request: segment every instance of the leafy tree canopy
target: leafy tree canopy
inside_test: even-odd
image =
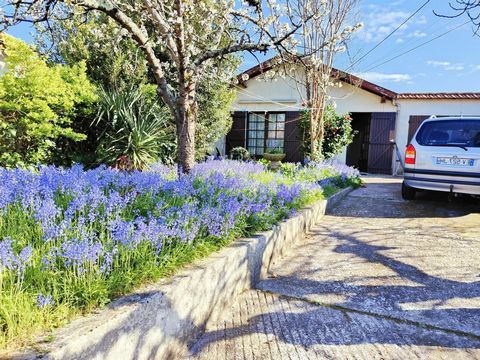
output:
[[[96,84],[107,89],[119,91],[147,82],[147,69],[146,61],[142,52],[128,36],[107,16],[101,13],[93,12],[83,15],[79,10],[76,15],[64,20],[53,19],[49,22],[47,27],[42,23],[35,25],[38,31],[35,41],[41,53],[45,54],[52,63],[72,65],[85,60],[88,78]]]
[[[96,98],[95,89],[86,76],[86,67],[84,62],[70,66],[48,66],[44,60],[24,42],[4,34],[1,37],[4,49],[6,71],[0,78],[0,167],[27,166],[50,162],[55,149],[55,141],[61,137],[77,141],[83,140],[85,136],[74,131],[71,126],[72,121],[80,112],[88,112]]]
[[[118,27],[113,20],[104,14],[96,12],[85,14],[79,9],[76,15],[66,20],[50,19],[47,29],[43,23],[36,24],[39,31],[36,42],[42,53],[46,54],[51,62],[72,65],[84,60],[87,67],[87,74],[90,80],[107,90],[119,93],[123,91],[130,92],[135,86],[143,90],[146,97],[154,101],[157,96],[153,85],[156,81],[149,70],[144,56],[127,32]],[[228,132],[231,126],[231,119],[230,108],[236,96],[230,82],[231,76],[222,76],[203,77],[199,82],[197,90],[198,104],[198,115],[195,132],[196,141],[195,146],[197,159],[201,159],[207,154],[215,154],[215,143]],[[235,74],[240,63],[239,58],[229,55],[214,61],[218,74]],[[170,124],[175,124],[173,116],[164,111],[166,106],[162,104],[162,117],[167,117]],[[168,153],[160,154],[160,159],[168,158],[175,154],[169,145],[162,148],[168,149]],[[167,58],[161,55],[163,50],[159,46],[156,50],[160,58]],[[168,130],[175,136],[175,127],[168,126]],[[170,81],[174,82],[174,74],[169,74]],[[104,129],[98,129],[97,133],[102,133]]]

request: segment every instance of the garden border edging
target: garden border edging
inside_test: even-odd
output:
[[[197,338],[202,334],[209,323],[214,323],[229,305],[232,298],[244,291],[253,287],[258,281],[267,277],[269,267],[322,218],[324,214],[332,208],[351,191],[350,187],[341,190],[326,200],[321,200],[298,211],[296,215],[275,226],[272,230],[260,233],[252,237],[237,240],[224,249],[190,265],[181,270],[178,274],[141,289],[134,294],[115,300],[106,308],[86,317],[75,320],[57,332],[55,341],[49,344],[37,344],[37,350],[44,354],[44,359],[60,360],[73,359],[174,359],[188,355],[188,349]]]

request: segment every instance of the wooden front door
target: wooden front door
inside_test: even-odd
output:
[[[393,144],[390,140],[395,131],[396,113],[394,112],[383,112],[381,113],[372,113],[370,125],[370,136],[368,156],[368,172],[377,173],[392,174]]]

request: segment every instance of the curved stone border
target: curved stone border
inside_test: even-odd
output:
[[[273,230],[261,233],[253,237],[238,240],[219,252],[189,266],[170,278],[162,280],[131,295],[114,301],[107,308],[89,316],[75,320],[56,334],[56,340],[49,344],[38,345],[37,349],[48,359],[153,359],[176,359],[186,355],[189,347],[202,333],[209,321],[215,321],[238,294],[253,287],[259,280],[267,276],[270,264],[289,249],[292,244],[300,239],[329,209],[337,204],[352,189],[348,188],[340,191],[327,200],[323,200],[301,210],[294,216],[275,226]]]

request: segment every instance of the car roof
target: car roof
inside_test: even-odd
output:
[[[424,122],[438,121],[457,120],[468,120],[466,121],[475,120],[480,121],[480,117],[474,117],[470,116],[468,117],[456,116],[452,116],[450,117],[432,117],[425,120]]]

